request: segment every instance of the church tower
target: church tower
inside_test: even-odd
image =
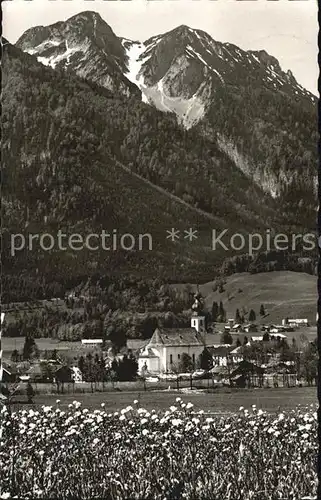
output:
[[[197,286],[197,292],[194,296],[194,302],[192,306],[193,314],[192,312],[191,323],[191,327],[195,329],[199,333],[205,337],[206,332],[205,323],[205,314],[203,309],[204,305],[203,304],[203,300],[202,296],[199,291],[199,289]]]

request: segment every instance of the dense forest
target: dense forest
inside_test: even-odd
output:
[[[37,59],[5,43],[3,62],[3,141],[2,226],[3,302],[65,296],[66,291],[87,282],[89,276],[109,274],[115,282],[121,282],[123,275],[132,274],[138,282],[140,278],[191,282],[208,280],[220,274],[223,261],[223,272],[255,270],[250,259],[233,257],[232,252],[210,251],[210,232],[212,228],[254,232],[273,226],[285,230],[293,229],[295,223],[287,217],[281,220],[279,203],[264,192],[234,165],[227,155],[220,151],[213,139],[200,136],[197,129],[187,131],[178,125],[173,114],[160,112],[135,98],[126,100],[62,70],[53,70],[38,63]],[[10,256],[11,233],[55,233],[62,229],[66,234],[79,233],[85,234],[116,228],[134,234],[147,233],[153,234],[153,251],[129,252],[118,250],[110,253],[85,250],[78,252],[53,250],[45,252],[36,247],[31,251],[24,250]],[[191,243],[182,239],[173,245],[166,240],[166,230],[173,227],[183,230],[190,227],[198,228],[198,240]],[[260,264],[260,269],[268,270],[289,264],[284,258],[281,264]],[[302,271],[302,265],[295,261],[293,266]],[[313,262],[304,266],[314,269]],[[71,323],[79,319],[72,317]]]
[[[302,227],[315,228],[317,200],[317,176],[318,154],[317,106],[307,98],[295,100],[285,92],[275,92],[252,85],[244,85],[243,89],[234,90],[230,88],[221,89],[208,114],[207,124],[199,125],[205,135],[223,137],[232,143],[237,150],[239,158],[237,162],[241,168],[245,168],[252,177],[266,183],[271,189],[275,188],[279,210],[279,221],[295,227],[300,220]]]

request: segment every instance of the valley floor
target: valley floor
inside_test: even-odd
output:
[[[148,410],[154,409],[163,410],[174,404],[178,395],[187,402],[189,401],[193,403],[196,411],[203,410],[210,413],[229,413],[238,411],[241,406],[250,409],[252,405],[272,413],[279,409],[283,411],[291,410],[297,407],[317,404],[317,387],[295,387],[297,388],[243,389],[224,389],[209,393],[184,389],[178,392],[173,390],[141,392],[133,391],[98,392],[90,394],[66,394],[52,395],[40,394],[35,396],[33,407],[44,405],[55,405],[58,398],[60,400],[59,407],[66,407],[75,400],[81,402],[83,407],[94,408],[99,408],[103,402],[106,410],[115,411],[133,404],[133,400],[138,400],[140,405]],[[26,397],[21,396],[13,405],[15,409],[27,407]]]

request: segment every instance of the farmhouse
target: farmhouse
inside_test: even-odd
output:
[[[90,347],[94,347],[101,346],[103,343],[103,339],[101,338],[97,338],[99,339],[81,339],[82,345]]]
[[[301,319],[287,319],[287,324],[288,324],[292,326],[309,326],[309,324],[308,319],[304,318],[299,318]]]
[[[233,365],[239,363],[243,360],[242,347],[236,347],[229,345],[230,346],[224,345],[219,346],[215,347],[209,349],[213,359],[213,366],[222,366],[227,367],[229,363]]]
[[[258,330],[258,328],[256,324],[252,323],[249,324],[245,325],[244,326],[244,331],[247,333],[257,332]]]

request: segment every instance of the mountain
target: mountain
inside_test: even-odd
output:
[[[87,12],[48,27],[31,28],[21,37],[16,46],[5,43],[3,61],[3,181],[2,185],[4,298],[19,300],[19,296],[40,298],[51,296],[94,274],[133,274],[179,281],[208,280],[235,251],[212,250],[211,230],[229,230],[229,237],[234,233],[264,233],[267,228],[283,232],[301,232],[313,226],[315,169],[314,134],[314,106],[311,96],[303,90],[294,99],[296,83],[290,75],[283,74],[285,90],[272,91],[268,80],[265,87],[258,79],[265,67],[271,63],[278,72],[276,61],[266,54],[253,55],[262,59],[259,70],[245,70],[238,75],[246,61],[224,61],[225,73],[231,83],[225,86],[214,70],[222,76],[223,68],[212,53],[213,72],[204,64],[199,43],[212,40],[207,34],[184,26],[140,44],[116,36],[108,25],[95,13]],[[98,233],[102,230],[119,232],[115,236],[118,242],[122,234],[152,234],[153,250],[125,251],[118,247],[111,251],[40,251],[38,247],[10,256],[10,234],[18,233],[56,234],[59,229],[68,234]],[[197,118],[191,126],[171,103],[183,104],[190,99],[190,115]],[[167,237],[167,229],[179,229],[180,239],[172,243]],[[191,228],[198,229],[197,239],[189,241],[183,230]]]
[[[203,278],[214,273],[224,258],[233,253],[219,248],[214,252],[211,247],[211,229],[223,230],[252,232],[268,228],[278,215],[273,199],[266,195],[232,163],[229,158],[204,137],[201,142],[193,130],[187,131],[180,127],[172,114],[163,113],[133,97],[129,101],[60,68],[53,69],[40,63],[36,58],[7,43],[3,51],[3,133],[2,150],[3,180],[2,184],[3,296],[5,301],[26,297],[41,298],[50,296],[95,273],[123,274],[130,273],[151,277],[156,276],[178,280]],[[59,229],[66,235],[100,233],[103,229],[115,234],[116,247],[109,251],[77,251],[57,249],[57,237],[53,250],[43,251],[37,242],[30,248],[10,255],[11,235],[23,233],[28,242],[29,234],[57,235]],[[133,251],[122,250],[119,243],[121,236],[126,233],[133,234],[137,244]],[[137,249],[138,234],[152,234],[152,251],[146,243],[141,250]],[[199,238],[191,243],[184,235],[184,229],[197,228]],[[180,230],[180,241],[170,242],[166,231],[172,228]]]
[[[310,226],[314,225],[317,191],[317,98],[298,84],[290,71],[284,72],[276,58],[263,51],[245,51],[232,44],[218,42],[203,31],[181,26],[167,33],[154,37],[142,43],[125,43],[129,60],[128,77],[140,87],[144,101],[152,104],[164,111],[172,111],[186,128],[196,127],[201,135],[211,138],[230,157],[237,167],[275,198],[281,201],[283,210],[289,214],[288,220],[293,222],[299,218]]]
[[[138,97],[161,111],[174,114],[178,123],[188,130],[193,129],[201,139],[221,150],[242,173],[261,190],[276,200],[281,218],[289,225],[296,225],[298,220],[302,222],[302,226],[313,229],[317,204],[317,99],[299,84],[290,71],[282,71],[278,60],[264,51],[245,51],[233,44],[218,42],[204,31],[183,25],[169,32],[155,36],[143,42],[137,42],[117,37],[100,15],[93,12],[83,12],[67,20],[48,27],[31,28],[16,42],[19,48],[37,56],[38,61],[55,68],[65,68],[114,92]],[[205,207],[205,211],[212,211],[214,207]]]
[[[248,86],[276,93],[280,92],[302,102],[308,106],[311,102],[316,104],[316,97],[299,85],[290,71],[286,73],[282,71],[278,61],[264,51],[245,51],[230,43],[221,43],[216,41],[204,31],[190,28],[186,26],[181,26],[167,33],[153,37],[143,43],[124,41],[129,59],[129,73],[134,83],[138,84],[145,95],[144,99],[154,103],[158,107],[165,111],[171,110],[177,114],[179,120],[188,128],[199,122],[207,112],[212,101],[219,95],[222,88],[240,88]]]
[[[92,12],[83,12],[72,17],[64,22],[58,22],[50,26],[41,26],[29,29],[18,39],[16,46],[29,53],[37,55],[38,61],[53,68],[64,68],[74,72],[79,76],[90,80],[102,86],[115,93],[119,93],[128,97],[132,95],[140,95],[139,89],[124,76],[126,69],[126,56],[121,41],[99,14]]]

